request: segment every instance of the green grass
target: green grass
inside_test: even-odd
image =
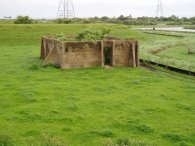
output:
[[[0,119],[0,145],[11,146],[11,145],[20,146],[30,146],[34,145],[39,146],[57,146],[67,145],[78,146],[82,146],[121,145],[126,142],[129,145],[154,145],[165,146],[179,145],[193,146],[195,142],[195,101],[194,97],[195,91],[195,82],[193,77],[185,78],[180,76],[176,77],[159,71],[152,71],[142,68],[120,68],[104,69],[100,68],[78,69],[63,70],[50,66],[43,68],[41,65],[43,61],[39,59],[40,47],[40,36],[50,34],[50,35],[62,32],[69,34],[75,34],[78,30],[88,27],[85,25],[0,25]],[[112,34],[121,37],[134,37],[142,41],[150,40],[151,37],[136,31],[127,29],[126,27],[118,25],[99,25],[89,25],[96,29],[101,28],[104,26],[112,29]]]
[[[175,32],[171,32],[155,31],[155,33],[165,34],[164,36],[162,35],[148,34],[148,36],[153,38],[153,41],[148,40],[144,41],[141,41],[141,58],[148,60],[154,61],[163,64],[167,64],[167,65],[182,69],[189,70],[190,67],[191,69],[191,70],[195,72],[195,66],[194,55],[192,55],[188,54],[188,49],[194,50],[195,49],[194,44],[195,46],[195,33],[187,33]],[[158,54],[154,54],[148,53],[152,50],[154,51],[159,49],[161,48],[165,48],[165,51],[161,52]],[[170,36],[166,36],[167,34],[174,35],[183,36],[182,38],[178,37]],[[147,31],[150,32],[152,31]]]
[[[188,29],[195,29],[195,25],[190,25],[192,26],[186,26],[183,28]]]
[[[180,62],[176,65],[178,66],[180,65],[184,65],[185,66],[180,66],[180,68],[186,68],[184,69],[188,70],[190,66],[189,67],[188,63],[194,64],[193,69],[195,72],[195,54],[188,54],[188,50],[184,47],[186,46],[182,47],[180,47],[170,48],[156,55],[159,56],[162,60],[163,58],[167,59],[167,58],[171,60],[171,59],[175,59],[176,60],[169,63],[170,64],[173,66],[175,66],[175,64],[173,63]]]
[[[46,35],[54,35],[60,32],[64,33],[68,35],[73,35],[75,34],[79,31],[88,28],[96,29],[100,29],[103,27],[110,29],[111,29],[111,34],[109,35],[116,36],[117,36],[121,38],[132,38],[139,39],[143,40],[148,39],[146,35],[141,32],[135,30],[131,30],[127,27],[122,25],[106,24],[90,24],[86,25],[82,24],[71,24],[67,25],[61,24],[55,25],[57,24],[37,24],[25,25],[5,24],[0,24],[0,30],[1,34],[0,36],[1,46],[4,45],[32,45],[36,44],[39,45],[41,36]]]
[[[14,24],[14,21],[12,20],[1,20],[0,18],[0,24]]]

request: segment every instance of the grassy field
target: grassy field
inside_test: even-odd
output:
[[[141,49],[141,58],[149,60],[153,60],[157,62],[165,64],[187,70],[192,69],[190,70],[195,71],[195,63],[193,59],[191,61],[190,58],[195,58],[195,54],[189,55],[187,53],[189,49],[195,50],[194,45],[195,47],[195,33],[189,33],[167,32],[161,32],[155,31],[156,34],[147,34],[140,31],[132,30],[129,26],[109,24],[87,24],[89,25],[79,24],[60,25],[52,24],[43,24],[23,25],[5,24],[1,24],[0,27],[1,37],[0,35],[1,46],[9,44],[10,45],[39,45],[40,41],[40,37],[43,35],[54,35],[57,33],[62,32],[68,35],[74,35],[79,31],[83,29],[88,28],[99,29],[103,27],[111,29],[111,36],[117,36],[121,38],[131,38],[139,40]],[[175,55],[167,57],[165,56],[161,57],[161,55],[148,53],[148,51],[153,50],[157,50],[162,47],[168,49],[174,49]],[[185,51],[179,51],[178,46],[183,50]],[[175,37],[174,35],[179,36],[184,36],[182,37]],[[178,59],[177,56],[184,56]],[[158,35],[158,33],[163,34],[165,35]],[[168,35],[172,35],[174,36],[166,36]]]
[[[7,146],[59,146],[63,145],[82,146],[101,146],[105,145],[112,146],[115,142],[119,145],[123,142],[128,142],[132,144],[167,146],[193,146],[195,143],[195,97],[195,84],[194,77],[180,76],[176,76],[158,71],[153,71],[143,68],[138,68],[134,69],[128,68],[120,68],[104,69],[100,68],[80,69],[62,70],[51,66],[44,68],[41,67],[42,62],[39,58],[40,46],[40,37],[43,35],[52,35],[61,32],[68,34],[74,34],[78,31],[89,26],[98,29],[104,27],[111,28],[112,35],[126,38],[127,37],[139,39],[144,45],[149,41],[154,40],[158,42],[163,38],[170,41],[166,36],[159,36],[155,37],[133,30],[129,30],[127,27],[118,25],[60,25],[40,25],[0,25],[0,125],[0,145]]]
[[[195,29],[195,25],[191,25],[193,26],[186,26],[183,28],[188,29]]]
[[[162,64],[166,64],[175,67],[182,69],[189,70],[189,68],[193,71],[195,72],[195,64],[194,57],[195,59],[195,54],[188,54],[188,49],[195,50],[195,33],[188,33],[174,32],[152,31],[148,31],[146,32],[153,33],[155,34],[147,34],[149,39],[150,40],[145,40],[141,41],[141,57],[144,59],[154,61]],[[151,51],[153,52],[157,51],[158,53],[152,54]],[[158,50],[162,49],[163,47],[163,51],[158,51]]]

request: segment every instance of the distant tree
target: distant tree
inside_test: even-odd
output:
[[[188,18],[186,17],[178,18],[177,16],[173,15],[169,17],[148,17],[144,16],[135,18],[133,18],[131,14],[127,16],[121,15],[118,17],[113,17],[111,18],[106,16],[100,17],[94,16],[96,17],[85,18],[81,18],[63,19],[59,19],[55,20],[55,22],[61,24],[78,23],[82,23],[86,24],[91,23],[102,23],[100,22],[109,23],[117,24],[134,25],[156,25],[159,23],[164,23],[167,25],[194,25],[195,23],[195,17]],[[35,24],[35,21],[34,22]]]
[[[191,17],[190,20],[195,21],[195,17]]]
[[[32,24],[33,22],[33,20],[28,17],[30,16],[18,16],[16,20],[13,22],[16,24]]]
[[[131,14],[127,17],[130,19],[132,19],[133,18]]]
[[[128,19],[128,17],[123,16],[125,15],[121,15],[117,18],[121,21],[129,20]]]
[[[171,21],[175,21],[179,18],[177,16],[173,15],[170,17],[169,16],[169,20]]]
[[[169,19],[167,17],[163,17],[162,20],[164,21],[168,21]]]
[[[186,17],[182,17],[181,20],[184,21],[188,21],[188,18]]]
[[[73,20],[69,19],[60,18],[55,21],[59,24],[69,24],[73,22],[71,21]]]
[[[87,24],[91,23],[90,20],[91,19],[86,18],[82,20],[82,23]]]
[[[90,18],[91,23],[92,22],[96,22],[100,20],[101,22],[101,18],[100,18],[96,16],[92,18]]]
[[[104,16],[100,18],[102,19],[100,20],[105,21],[109,19],[107,16]]]
[[[195,21],[195,17],[192,17],[188,19],[191,21]]]
[[[99,19],[99,17],[97,16],[95,16],[94,19]]]

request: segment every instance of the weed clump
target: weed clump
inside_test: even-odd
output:
[[[34,71],[39,70],[39,65],[35,64],[33,64],[29,69],[30,71]]]
[[[110,140],[105,142],[103,145],[104,146],[149,146],[149,145],[142,141],[138,141],[130,139],[124,138],[120,138],[122,139],[118,139],[114,142]]]
[[[154,130],[150,127],[144,124],[139,124],[141,125],[136,125],[135,128],[135,132],[136,130],[139,134],[139,132],[142,133],[149,134],[147,133],[152,133],[153,131]]]
[[[67,146],[67,145],[62,138],[58,137],[47,136],[43,136],[41,140],[42,140],[41,143],[41,145],[48,146]]]
[[[61,41],[85,41],[100,40],[104,39],[107,35],[108,34],[110,33],[110,29],[106,29],[104,28],[99,31],[94,30],[87,28],[89,29],[85,29],[79,32],[78,32],[76,36],[65,36],[65,34],[64,33],[60,33],[56,34],[55,38]]]
[[[114,133],[112,131],[108,130],[104,130],[98,131],[100,130],[93,130],[95,131],[91,131],[91,133],[102,137],[114,137]]]
[[[8,136],[4,134],[0,134],[0,146],[14,146],[14,145],[11,138]]]
[[[45,135],[43,136],[42,136],[38,139],[32,138],[34,137],[29,137],[27,140],[28,145],[31,146],[67,146],[67,145],[64,140],[60,137],[54,136],[49,136]]]
[[[169,134],[163,134],[162,137],[166,140],[174,143],[180,141],[185,141],[186,140],[184,136],[182,135],[171,133],[167,133]]]

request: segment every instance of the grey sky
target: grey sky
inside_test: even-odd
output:
[[[74,5],[75,9],[76,17],[83,17],[106,16],[110,16],[108,17],[118,16],[122,14],[127,15],[132,14],[133,17],[144,16],[155,16],[155,13],[157,5],[157,0],[102,0],[73,0]],[[18,15],[28,15],[34,18],[55,18],[57,15],[57,11],[59,0],[0,0],[0,18],[6,16],[10,16],[15,17]],[[163,0],[164,16],[169,16],[174,14],[180,17],[190,17],[195,16],[195,0]]]

